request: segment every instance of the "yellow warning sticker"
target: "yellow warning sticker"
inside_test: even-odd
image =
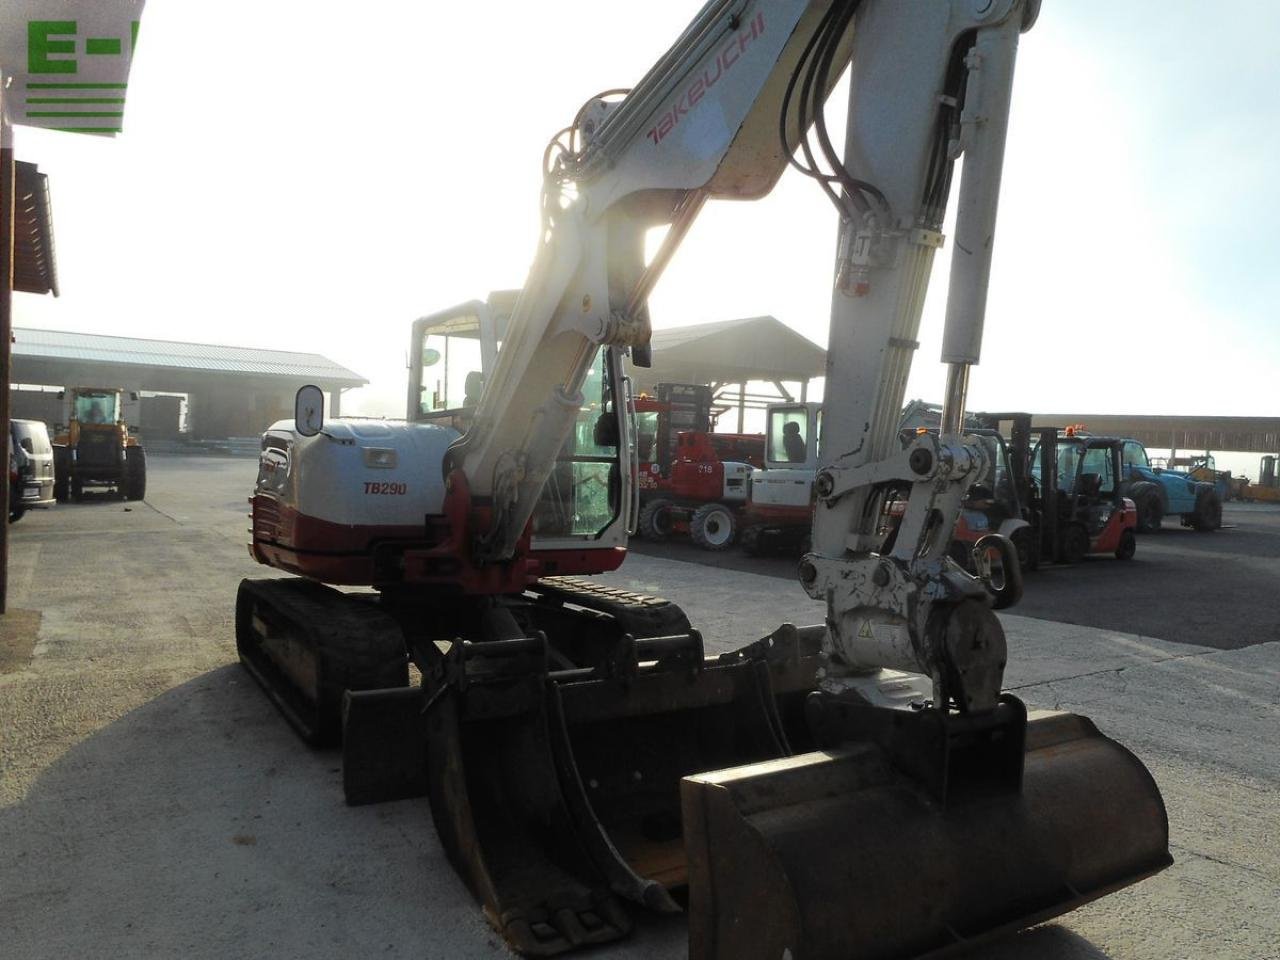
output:
[[[871,622],[868,620],[863,620],[858,633],[858,638],[871,639],[873,636]]]

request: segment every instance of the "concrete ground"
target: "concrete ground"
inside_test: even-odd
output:
[[[10,611],[0,621],[0,956],[14,960],[66,957],[500,957],[508,955],[442,857],[424,800],[350,809],[342,803],[338,755],[304,749],[235,661],[231,608],[238,579],[264,574],[247,556],[247,497],[255,468],[250,461],[156,457],[146,504],[88,503],[30,515],[11,529]],[[1275,747],[1280,710],[1280,643],[1276,643],[1276,542],[1244,560],[1225,530],[1220,563],[1261,579],[1246,592],[1203,588],[1189,603],[1210,626],[1242,606],[1272,631],[1230,650],[1128,625],[1131,632],[1003,615],[1012,650],[1008,682],[1031,706],[1078,710],[1136,752],[1153,771],[1168,805],[1176,864],[1158,876],[1028,933],[974,950],[970,957],[1030,960],[1278,960],[1280,949],[1280,756]],[[613,582],[679,600],[711,641],[724,647],[764,634],[782,620],[816,622],[822,612],[779,576],[634,554]],[[644,919],[633,939],[596,955],[647,959],[684,957],[684,929],[679,920]],[[1111,580],[1087,571],[1073,583],[1062,570],[1053,579],[1080,609]],[[1147,552],[1180,565],[1181,531],[1172,530]],[[1279,513],[1266,515],[1257,538],[1280,537]],[[1151,585],[1134,579],[1135,596]]]

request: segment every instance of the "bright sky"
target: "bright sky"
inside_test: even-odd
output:
[[[412,318],[522,282],[535,246],[540,155],[546,141],[597,90],[635,83],[697,12],[696,0],[511,2],[484,4],[309,0],[150,0],[130,83],[124,135],[113,142],[19,128],[17,153],[50,174],[62,298],[14,297],[17,325],[321,352],[365,375],[373,385],[350,398],[343,412],[402,414],[405,347]],[[1274,414],[1280,349],[1271,320],[1280,282],[1274,264],[1280,200],[1272,169],[1279,145],[1280,5],[1261,0],[1224,0],[1210,7],[1153,0],[1045,0],[1040,21],[1021,46],[982,365],[972,375],[971,407],[1083,412]],[[812,182],[788,173],[772,196],[755,204],[713,204],[703,214],[650,302],[656,327],[769,313],[822,344],[826,339],[835,214]],[[948,262],[937,260],[908,396],[941,397],[940,330]],[[829,107],[834,121],[844,113],[839,93]]]

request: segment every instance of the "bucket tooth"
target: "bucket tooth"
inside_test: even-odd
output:
[[[810,958],[931,958],[979,939],[1045,921],[1169,866],[1168,823],[1161,795],[1149,772],[1129,751],[1099,733],[1087,718],[1069,714],[1037,714],[1027,723],[1021,787],[999,794],[964,794],[941,801],[935,788],[904,772],[885,745],[863,741],[842,748],[689,777],[681,784],[689,878],[690,957],[697,959],[754,956]]]

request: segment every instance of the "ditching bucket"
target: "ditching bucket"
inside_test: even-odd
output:
[[[527,955],[548,955],[625,936],[632,925],[622,899],[662,912],[679,912],[687,880],[680,814],[680,779],[699,771],[787,756],[793,749],[786,732],[789,724],[803,725],[804,699],[815,683],[821,628],[790,628],[734,653],[706,659],[697,632],[667,637],[623,638],[597,668],[550,670],[545,638],[533,637],[477,644],[453,643],[425,673],[434,700],[425,710],[427,779],[433,818],[444,849],[494,925],[514,948]]]
[[[842,748],[686,777],[681,788],[689,878],[690,958],[760,958],[775,960],[882,960],[941,956],[981,938],[1042,922],[1169,866],[1167,815],[1157,785],[1139,760],[1079,715],[1043,712],[1026,721],[1020,788],[994,792],[956,790],[943,796],[903,769],[890,738],[850,738]]]

